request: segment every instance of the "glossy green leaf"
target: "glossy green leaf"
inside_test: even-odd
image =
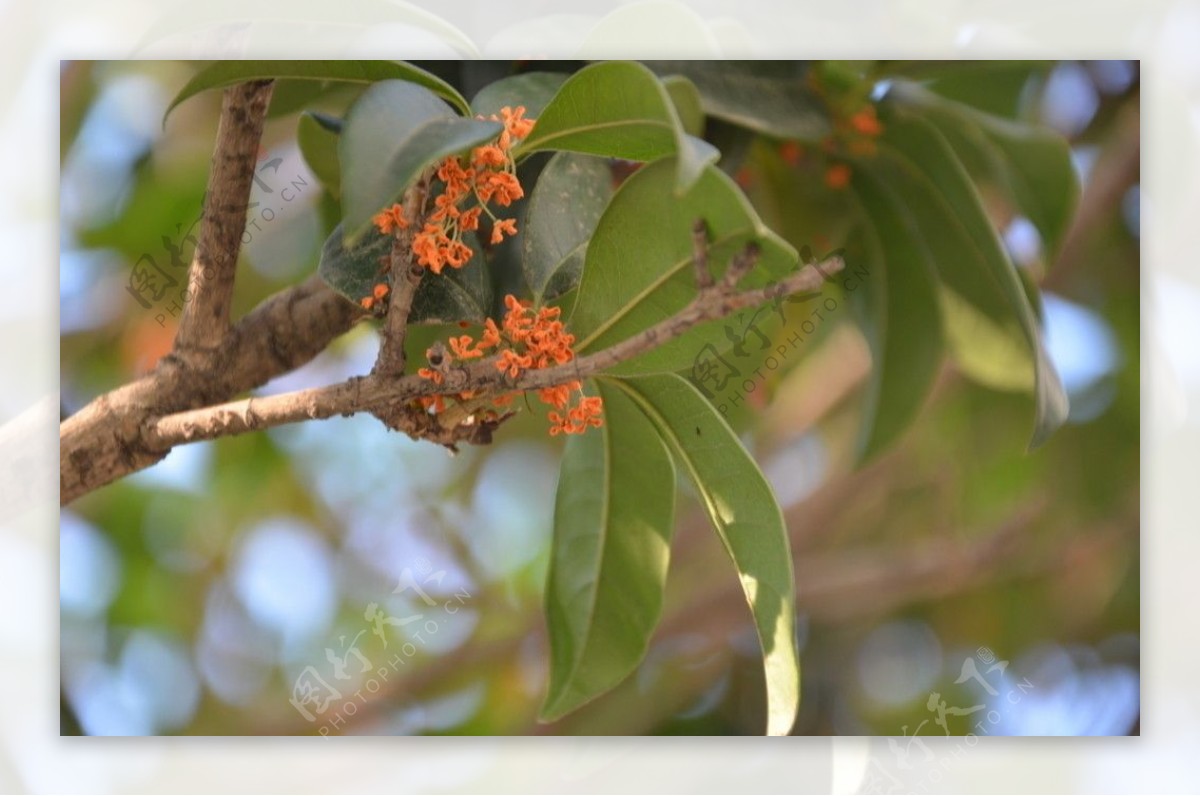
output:
[[[670,456],[649,421],[618,387],[600,384],[605,416],[604,426],[568,439],[562,462],[555,503],[554,528],[545,596],[551,659],[549,689],[540,716],[548,721],[559,717],[615,686],[635,668],[644,656],[661,613],[673,527],[675,472]]]
[[[1055,131],[1010,121],[950,102],[916,86],[901,83],[892,92],[901,103],[913,107],[945,137],[968,170],[974,175],[982,173],[1006,194],[1015,212],[1028,218],[1040,233],[1048,264],[1053,261],[1067,232],[1078,203],[1080,188],[1068,141]]]
[[[297,129],[297,143],[305,162],[334,198],[340,197],[341,185],[341,172],[338,157],[338,134],[332,131],[312,114],[306,113],[300,116]]]
[[[482,322],[488,315],[491,303],[491,289],[483,254],[470,236],[463,238],[476,252],[462,269],[447,268],[440,274],[426,273],[414,298],[410,319],[412,323]],[[375,233],[369,234],[356,244],[346,246],[340,225],[332,231],[324,244],[318,268],[319,275],[334,290],[356,304],[363,298],[371,295],[375,285],[391,281],[383,271],[390,253],[393,238]]]
[[[608,163],[602,158],[568,152],[556,153],[544,168],[531,194],[523,228],[524,255],[522,265],[527,283],[536,302],[553,299],[575,287],[580,279],[588,243],[613,194],[613,178]]]
[[[295,80],[367,83],[391,79],[401,80],[422,86],[449,101],[463,113],[469,113],[470,109],[465,99],[451,86],[436,76],[405,62],[376,60],[342,60],[332,61],[310,60],[226,60],[211,62],[194,75],[172,101],[164,114],[164,121],[173,109],[183,101],[206,90],[223,88],[250,80],[285,78]]]
[[[692,230],[695,220],[706,220],[711,237],[710,270],[721,273],[733,255],[752,240],[762,249],[758,264],[743,281],[744,286],[761,286],[794,270],[799,261],[796,251],[765,226],[730,177],[709,165],[694,186],[680,197],[674,191],[675,162],[668,158],[638,169],[615,193],[589,244],[576,307],[568,322],[580,352],[600,350],[636,334],[683,308],[696,294]],[[701,324],[685,334],[613,369],[624,374],[676,371],[693,365],[708,343],[720,348],[730,346],[722,321]]]
[[[1067,140],[1053,131],[1024,126],[995,119],[980,124],[982,131],[1003,154],[1007,170],[1007,184],[1021,213],[1029,218],[1041,235],[1048,265],[1053,263],[1069,228],[1079,201],[1080,187]]]
[[[923,225],[922,236],[934,252],[934,259],[945,282],[970,304],[982,309],[985,318],[1006,326],[1005,312],[1019,328],[1033,364],[1035,417],[1031,446],[1040,445],[1066,418],[1067,400],[1060,381],[1045,351],[1037,322],[1013,264],[1009,260],[965,170],[944,138],[928,123],[907,112],[897,111],[886,118],[882,146],[908,163],[893,166],[891,173],[926,193],[926,201],[919,203],[909,200],[914,214],[939,215],[941,226]],[[912,180],[911,171],[921,174],[926,180]]]
[[[662,78],[662,83],[671,99],[684,130],[687,134],[699,137],[703,136],[705,127],[705,117],[701,98],[698,90],[693,82],[687,78],[680,75],[671,75]]]
[[[932,389],[943,354],[938,296],[931,259],[901,198],[871,172],[859,168],[854,174],[853,187],[869,222],[862,230],[871,261],[870,276],[853,296],[864,304],[865,330],[873,361],[859,446],[860,461],[867,459],[895,441],[915,418]]]
[[[484,116],[498,115],[501,109],[506,106],[513,108],[525,106],[527,118],[537,119],[546,106],[568,78],[567,74],[548,72],[527,72],[498,80],[489,84],[479,91],[471,101],[472,113]]]
[[[561,150],[641,161],[651,161],[672,154],[678,155],[676,162],[677,189],[683,191],[697,179],[705,166],[718,160],[719,152],[708,143],[686,133],[667,91],[653,73],[640,64],[620,61],[593,64],[572,75],[542,111],[532,132],[514,151],[519,156],[542,150]]]
[[[790,546],[784,521],[771,487],[726,422],[694,386],[678,375],[663,375],[610,380],[624,390],[646,414],[693,481],[700,501],[733,562],[753,614],[764,657],[768,712],[768,735],[787,735],[795,720],[800,698],[800,672],[795,636],[795,587]]]
[[[699,61],[647,61],[647,65],[660,75],[683,75],[693,82],[699,91],[704,112],[734,124],[776,137],[815,141],[830,133],[830,124],[823,100],[805,83],[806,64],[782,61]]]
[[[502,128],[498,123],[457,117],[442,100],[425,88],[406,81],[388,80],[373,84],[350,109],[339,142],[339,152],[343,178],[343,224],[350,244],[370,228],[372,216],[399,199],[405,189],[428,167],[449,156],[461,153],[497,136]]]

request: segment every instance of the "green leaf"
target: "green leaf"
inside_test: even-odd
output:
[[[226,60],[212,62],[194,75],[172,101],[164,114],[164,122],[172,110],[183,101],[206,90],[221,88],[252,80],[286,78],[297,80],[367,83],[390,79],[402,80],[422,86],[447,100],[464,113],[471,111],[465,99],[445,81],[408,63],[397,61],[367,60],[343,60],[331,61],[309,60],[296,61],[280,60]]]
[[[888,114],[881,143],[884,150],[895,152],[907,161],[908,167],[924,175],[928,181],[914,180],[903,166],[889,172],[927,195],[924,202],[908,201],[915,215],[937,213],[943,226],[923,225],[922,238],[935,250],[934,259],[945,282],[971,304],[980,308],[986,317],[1003,325],[1004,311],[1018,325],[1033,364],[1034,379],[1035,419],[1031,446],[1040,445],[1066,418],[1067,400],[1058,377],[1045,352],[1037,322],[1013,264],[1009,260],[964,169],[945,140],[931,125],[905,111]],[[908,191],[897,191],[909,198]]]
[[[501,108],[507,106],[513,108],[524,105],[526,118],[537,119],[545,107],[568,78],[567,74],[547,72],[529,72],[504,78],[488,84],[475,95],[470,104],[473,113],[484,116],[499,115]]]
[[[369,228],[372,216],[399,199],[405,189],[428,167],[449,156],[461,153],[497,136],[502,128],[500,124],[455,116],[442,100],[425,88],[406,81],[390,80],[375,83],[351,108],[338,144],[343,177],[344,211],[343,225],[351,244]]]
[[[717,160],[719,152],[708,143],[686,134],[667,91],[653,73],[635,62],[604,62],[588,66],[571,76],[542,111],[532,132],[513,152],[520,157],[539,150],[562,150],[641,161],[650,161],[677,153],[677,188],[681,192],[692,184],[706,165]]]
[[[588,243],[613,194],[613,178],[608,164],[604,159],[562,151],[554,155],[542,172],[531,194],[523,228],[524,255],[522,265],[527,283],[537,303],[555,298],[577,286],[582,271]]]
[[[332,131],[313,114],[305,113],[300,116],[297,131],[297,143],[305,162],[334,198],[340,197],[341,187],[341,174],[338,156],[338,134]]]
[[[633,399],[653,424],[692,480],[703,506],[733,562],[753,614],[764,655],[768,710],[768,735],[786,735],[794,723],[800,699],[800,672],[795,637],[795,588],[790,545],[781,512],[769,484],[727,423],[689,382],[675,374],[611,380]]]
[[[447,268],[440,274],[426,273],[414,298],[409,322],[431,324],[465,321],[480,323],[487,317],[491,302],[491,288],[483,255],[470,235],[463,240],[476,251],[469,262],[460,269]],[[370,233],[355,245],[346,246],[340,225],[332,231],[324,244],[318,268],[319,275],[334,290],[356,304],[363,298],[371,295],[375,285],[382,283],[390,284],[391,280],[383,271],[391,251],[393,237]]]
[[[914,107],[944,136],[972,175],[982,173],[991,179],[1007,196],[1013,208],[1032,222],[1042,238],[1047,264],[1052,263],[1072,220],[1080,193],[1079,181],[1072,162],[1069,142],[1055,131],[1010,121],[955,104],[913,85],[899,83],[891,93],[904,105]]]
[[[705,129],[705,117],[699,92],[694,83],[687,78],[680,75],[670,75],[662,78],[662,83],[671,99],[684,130],[690,135],[702,137]]]
[[[699,92],[704,113],[747,128],[779,138],[791,138],[814,142],[829,134],[831,128],[823,100],[805,83],[807,64],[781,61],[723,61],[647,61],[647,65],[659,74],[683,75],[694,83]]]
[[[1007,167],[1008,186],[1019,209],[1034,225],[1041,235],[1048,265],[1053,263],[1072,221],[1080,196],[1079,181],[1071,159],[1070,147],[1066,139],[1051,131],[1004,122],[997,119],[981,124],[983,132],[1003,154]]]
[[[852,296],[865,303],[865,332],[874,360],[867,392],[865,416],[859,441],[859,459],[864,461],[895,441],[918,414],[933,386],[943,355],[940,315],[931,258],[922,243],[916,226],[904,208],[904,202],[868,170],[858,169],[854,171],[853,188],[871,225],[862,229],[871,260],[870,276]]]
[[[675,471],[670,456],[647,419],[621,390],[611,385],[600,385],[605,417],[604,426],[567,439],[555,501],[554,527],[545,597],[551,660],[549,688],[540,714],[543,720],[554,720],[618,684],[643,658],[661,613],[673,526]]]
[[[794,270],[799,261],[795,250],[766,227],[729,176],[709,165],[692,188],[680,197],[674,191],[675,162],[665,159],[640,168],[616,191],[588,246],[579,295],[568,325],[577,339],[577,352],[597,351],[632,336],[683,308],[696,294],[692,229],[697,218],[706,220],[711,237],[710,270],[719,275],[735,253],[754,240],[762,249],[757,266],[743,279],[744,286],[761,286]],[[693,365],[707,344],[726,349],[731,344],[720,321],[698,325],[687,333],[616,367],[612,372],[627,374],[674,371]]]

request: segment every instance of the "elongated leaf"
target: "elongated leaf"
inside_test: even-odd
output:
[[[335,199],[340,197],[341,187],[341,172],[338,157],[338,134],[330,130],[311,114],[305,113],[299,119],[297,131],[297,143],[307,165]]]
[[[1071,222],[1080,194],[1079,181],[1072,162],[1069,144],[1065,138],[1054,131],[1008,120],[953,103],[919,87],[901,83],[889,94],[905,105],[913,107],[942,134],[971,173],[983,172],[1007,195],[1014,209],[1033,223],[1041,236],[1048,264],[1053,261]]]
[[[501,108],[507,106],[513,108],[525,106],[527,118],[537,119],[558,90],[569,76],[563,73],[545,72],[529,72],[504,78],[491,83],[479,91],[471,100],[472,113],[487,117],[499,113]]]
[[[536,302],[553,299],[576,286],[582,272],[587,245],[613,193],[612,174],[607,162],[601,158],[562,151],[554,155],[542,172],[532,192],[525,218],[523,267],[527,283]]]
[[[1067,417],[1067,399],[1058,376],[1045,351],[1035,316],[1018,277],[984,211],[979,198],[964,169],[943,137],[927,123],[907,112],[901,111],[888,115],[883,138],[887,145],[905,157],[935,185],[975,251],[974,266],[982,266],[982,273],[957,273],[974,284],[974,290],[1002,299],[1023,333],[1034,365],[1035,420],[1031,446],[1040,445]],[[963,266],[946,260],[945,267],[957,270]]]
[[[830,123],[822,99],[806,85],[805,78],[807,65],[781,61],[724,61],[646,61],[647,65],[660,75],[681,75],[691,80],[699,91],[704,112],[734,124],[776,137],[815,141],[830,133]]]
[[[650,423],[622,391],[611,385],[600,385],[605,415],[604,426],[567,440],[556,497],[554,531],[545,597],[551,655],[550,684],[541,712],[542,719],[554,720],[616,685],[630,673],[642,659],[661,612],[673,525],[675,473],[669,454]]]
[[[1035,385],[1034,358],[1019,320],[1002,292],[990,277],[981,253],[968,236],[960,220],[930,180],[908,160],[885,144],[878,157],[862,162],[858,169],[875,173],[901,196],[941,281],[940,298],[946,343],[960,369],[971,378],[995,389],[1032,391]]]
[[[481,322],[487,317],[491,303],[491,288],[482,254],[469,235],[463,238],[476,251],[471,259],[462,269],[447,268],[440,274],[426,273],[414,298],[410,318],[411,323],[451,323],[460,321]],[[318,268],[319,275],[334,290],[356,304],[364,297],[371,296],[374,286],[381,283],[390,284],[390,279],[383,273],[391,248],[392,237],[371,233],[355,245],[346,246],[340,225],[332,231],[324,244]]]
[[[1054,132],[1015,124],[996,119],[980,124],[982,131],[1004,155],[1008,187],[1021,213],[1029,218],[1041,235],[1048,265],[1053,263],[1072,221],[1080,196],[1079,180],[1073,165],[1068,141]]]
[[[500,124],[455,116],[442,100],[425,88],[405,81],[391,80],[378,82],[368,89],[349,111],[339,142],[339,152],[343,177],[344,213],[343,226],[351,244],[368,229],[373,215],[395,202],[424,169],[448,156],[458,154],[497,136],[502,128]]]
[[[616,191],[587,248],[586,261],[575,310],[568,321],[580,352],[599,350],[628,338],[683,308],[696,294],[692,234],[693,223],[698,219],[706,220],[711,235],[710,269],[721,272],[734,254],[751,241],[757,242],[761,250],[758,263],[743,284],[761,286],[794,270],[798,262],[797,252],[764,225],[731,179],[715,167],[708,166],[694,186],[680,197],[674,193],[674,161],[665,159],[641,168]],[[725,349],[732,344],[720,321],[699,325],[682,336],[617,367],[614,372],[626,374],[675,371],[691,366],[703,355],[706,344]]]
[[[703,506],[733,562],[751,610],[763,650],[768,704],[768,735],[786,735],[794,723],[800,699],[800,672],[795,637],[795,589],[790,546],[780,510],[769,484],[722,417],[687,380],[674,374],[612,380],[639,405],[692,479]]]
[[[915,226],[899,198],[871,172],[859,168],[854,174],[853,188],[870,223],[862,230],[872,264],[870,276],[852,296],[865,304],[865,332],[874,360],[867,392],[866,409],[859,441],[859,460],[865,460],[895,441],[918,413],[931,390],[943,355],[940,315],[932,263]]]
[[[715,162],[720,153],[705,141],[686,134],[667,91],[653,73],[635,62],[606,62],[587,66],[569,78],[542,111],[533,130],[516,150],[518,156],[541,150],[562,150],[648,162],[675,153],[677,190],[686,190],[699,176],[705,165]]]
[[[422,86],[447,100],[464,113],[469,113],[470,108],[465,99],[452,87],[436,76],[405,62],[376,60],[302,61],[274,60],[226,60],[213,62],[194,75],[172,101],[164,114],[164,121],[173,109],[183,101],[203,91],[226,87],[250,80],[280,78],[299,80],[369,83],[390,79],[402,80]]]

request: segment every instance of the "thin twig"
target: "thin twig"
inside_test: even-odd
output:
[[[404,215],[409,221],[409,228],[398,231],[389,256],[389,268],[391,275],[391,287],[387,316],[382,334],[381,347],[372,372],[382,376],[391,376],[403,374],[406,364],[405,344],[409,319],[414,298],[425,271],[414,263],[412,256],[412,236],[423,225],[424,207],[429,188],[429,174],[425,174],[404,196]]]

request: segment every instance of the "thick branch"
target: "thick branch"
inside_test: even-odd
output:
[[[203,222],[188,276],[189,293],[175,342],[175,351],[186,358],[207,356],[218,347],[230,328],[230,310],[237,260],[244,231],[251,187],[267,109],[274,85],[270,79],[239,84],[225,90],[203,213]]]
[[[368,412],[384,418],[411,412],[410,403],[418,397],[471,390],[483,394],[534,390],[592,376],[674,339],[700,323],[722,318],[747,307],[759,305],[778,296],[817,290],[828,275],[843,268],[842,260],[836,257],[805,268],[768,287],[741,291],[724,279],[701,290],[693,301],[675,315],[611,347],[550,368],[528,371],[515,379],[495,368],[496,358],[487,358],[449,370],[442,386],[416,375],[391,378],[376,375],[353,378],[340,384],[245,400],[180,413],[150,420],[144,429],[143,443],[152,450],[165,452],[177,444],[218,438],[305,420]],[[738,267],[744,272],[749,267],[742,263]]]
[[[142,440],[142,425],[146,419],[227,400],[306,363],[363,317],[362,310],[327,287],[316,275],[305,282],[268,297],[234,327],[211,358],[201,366],[193,366],[176,355],[167,355],[151,374],[96,399],[60,424],[60,500],[63,505],[90,491],[159,461],[166,453],[148,449]]]

